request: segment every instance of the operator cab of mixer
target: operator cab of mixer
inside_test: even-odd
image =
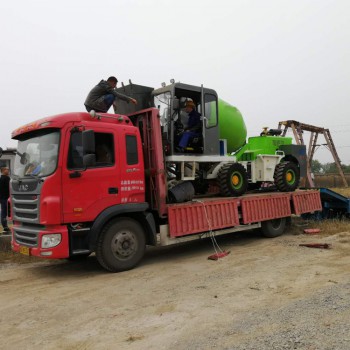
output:
[[[116,113],[128,115],[153,106],[159,110],[160,120],[162,129],[164,150],[167,156],[180,154],[176,149],[178,145],[181,135],[187,123],[188,118],[184,111],[185,101],[193,101],[197,110],[201,115],[201,120],[202,126],[199,135],[191,140],[188,145],[183,151],[183,154],[220,155],[218,115],[218,98],[217,94],[214,90],[202,87],[180,83],[173,82],[169,85],[162,84],[162,88],[154,89],[150,87],[133,84],[129,80],[130,84],[117,89],[118,92],[131,96],[137,99],[137,105],[129,104],[123,101],[118,101],[118,109]]]
[[[159,109],[161,122],[163,133],[163,139],[167,144],[167,155],[178,155],[181,153],[187,154],[216,155],[220,154],[219,143],[218,114],[218,97],[214,90],[181,83],[174,83],[155,90],[151,93],[154,99],[154,106]],[[193,101],[195,108],[201,115],[201,127],[196,136],[191,138],[186,148],[180,151],[177,149],[180,140],[188,121],[188,117],[184,109],[187,101]]]

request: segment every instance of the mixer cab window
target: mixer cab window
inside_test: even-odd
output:
[[[204,116],[205,124],[204,122],[205,128],[209,128],[216,127],[218,123],[218,116],[217,109],[218,111],[217,104],[217,99],[215,95],[209,94],[205,94],[204,101],[204,115],[201,111],[201,105],[198,106],[198,111]]]

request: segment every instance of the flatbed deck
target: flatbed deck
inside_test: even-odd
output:
[[[210,231],[231,228],[238,226],[258,223],[263,221],[279,219],[285,217],[318,211],[322,209],[320,194],[319,190],[299,190],[291,192],[254,193],[232,198],[224,197],[198,198],[189,202],[173,204],[168,205],[168,227],[170,239]]]

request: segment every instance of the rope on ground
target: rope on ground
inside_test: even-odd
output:
[[[207,222],[208,226],[208,232],[205,234],[208,234],[211,239],[215,253],[215,254],[209,256],[208,259],[211,260],[218,260],[218,259],[228,255],[231,251],[225,252],[227,251],[222,250],[217,241],[214,233],[212,230],[211,222],[208,216],[207,209],[204,202],[196,199],[191,201],[196,202],[202,204]]]

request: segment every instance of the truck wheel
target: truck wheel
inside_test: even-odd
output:
[[[295,163],[291,162],[281,162],[276,166],[274,174],[274,178],[275,184],[279,191],[283,192],[294,191],[298,187],[300,178],[300,172],[298,167]]]
[[[239,196],[245,193],[247,190],[248,183],[246,170],[245,170],[244,166],[238,163],[234,163],[232,164],[227,164],[223,165],[219,171],[218,176],[218,182],[220,189],[221,194],[225,196]]]
[[[134,267],[138,264],[144,255],[146,243],[145,242],[145,232],[139,223],[132,219],[128,218],[118,218],[107,225],[102,231],[97,243],[96,254],[97,259],[101,266],[107,270],[113,272],[118,272],[132,269]]]
[[[279,219],[264,221],[261,224],[261,230],[264,237],[271,238],[277,237],[281,235],[282,235],[285,229],[286,223],[286,218],[279,218]]]

